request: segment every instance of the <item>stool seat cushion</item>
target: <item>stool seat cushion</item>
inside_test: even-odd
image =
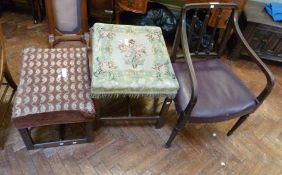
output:
[[[14,123],[23,119],[17,119],[23,117],[26,119],[30,118],[34,119],[38,116],[41,116],[41,119],[45,126],[44,119],[42,116],[51,117],[57,115],[39,115],[43,113],[48,113],[61,112],[66,113],[71,111],[81,113],[82,116],[92,116],[95,112],[94,106],[90,96],[90,83],[88,63],[87,52],[87,48],[58,48],[54,49],[28,48],[23,50],[22,59],[22,66],[20,74],[20,80],[13,108],[12,116]],[[63,123],[67,123],[68,117],[63,117],[64,119]],[[75,122],[71,116],[71,122]]]

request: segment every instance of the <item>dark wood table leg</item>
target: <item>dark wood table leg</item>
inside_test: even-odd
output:
[[[159,115],[161,117],[157,120],[156,127],[157,128],[161,128],[163,124],[164,118],[164,117],[166,114],[172,101],[172,99],[167,97],[164,102]]]

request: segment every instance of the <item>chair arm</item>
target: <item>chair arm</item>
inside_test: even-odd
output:
[[[250,46],[244,37],[239,27],[238,20],[238,13],[236,10],[235,13],[233,17],[233,23],[235,32],[237,36],[242,43],[245,48],[250,55],[253,60],[258,66],[265,76],[267,81],[266,85],[259,95],[256,97],[259,103],[262,103],[265,99],[270,93],[274,85],[274,79],[272,74],[265,64],[263,62],[258,56],[255,52]]]
[[[184,56],[186,62],[188,67],[188,72],[191,84],[191,97],[189,102],[187,106],[184,111],[186,116],[190,116],[190,114],[192,111],[197,101],[198,93],[198,86],[194,69],[189,49],[189,45],[187,37],[186,28],[186,19],[185,21],[186,12],[182,13],[182,17],[178,27],[181,32],[181,40]]]

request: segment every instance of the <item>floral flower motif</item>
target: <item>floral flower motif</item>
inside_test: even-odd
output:
[[[144,45],[142,44],[138,44],[134,39],[130,39],[127,43],[126,41],[118,45],[118,47],[120,50],[124,55],[126,57],[125,62],[127,64],[131,64],[134,69],[137,68],[138,65],[143,65],[145,61],[145,58],[142,56],[146,55],[146,49]]]
[[[159,40],[160,38],[160,34],[157,32],[151,32],[147,34],[148,39],[151,41]]]
[[[161,78],[167,76],[171,77],[171,75],[174,80],[174,75],[172,74],[171,73],[168,66],[170,64],[167,62],[161,63],[156,61],[154,64],[155,65],[151,68],[156,71],[155,72],[156,77]]]
[[[113,37],[113,33],[110,31],[105,31],[101,32],[101,34],[102,38],[106,38],[111,39]]]
[[[99,63],[99,67],[100,67],[102,72],[107,72],[112,70],[116,68],[116,66],[112,63],[114,62],[104,61],[106,62],[101,62]]]

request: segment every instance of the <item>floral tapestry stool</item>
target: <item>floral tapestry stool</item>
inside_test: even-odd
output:
[[[167,111],[172,99],[174,98],[178,90],[179,86],[172,67],[161,29],[159,27],[147,26],[142,26],[120,25],[96,23],[93,28],[92,39],[95,44],[92,48],[93,52],[92,59],[92,71],[91,96],[97,101],[110,98],[123,97],[127,97],[128,101],[128,116],[112,117],[102,116],[97,113],[97,119],[102,120],[134,120],[138,119],[155,120],[157,121],[157,128],[161,128],[164,116]],[[165,101],[158,116],[131,116],[130,97],[134,98],[145,97],[157,98],[164,97]]]
[[[68,145],[89,142],[92,140],[91,134],[92,132],[92,124],[95,118],[95,112],[94,105],[90,97],[90,83],[88,63],[87,52],[87,48],[72,48],[42,49],[28,48],[23,50],[20,77],[20,82],[13,107],[12,120],[15,126],[19,131],[25,144],[28,149],[44,148],[44,147]],[[62,126],[60,130],[60,139],[56,141],[40,143],[35,143],[32,138],[31,130],[36,127],[46,126],[47,125],[57,125]],[[82,138],[68,140],[64,140],[63,127],[64,129],[65,124],[80,123],[84,125],[86,136]]]

